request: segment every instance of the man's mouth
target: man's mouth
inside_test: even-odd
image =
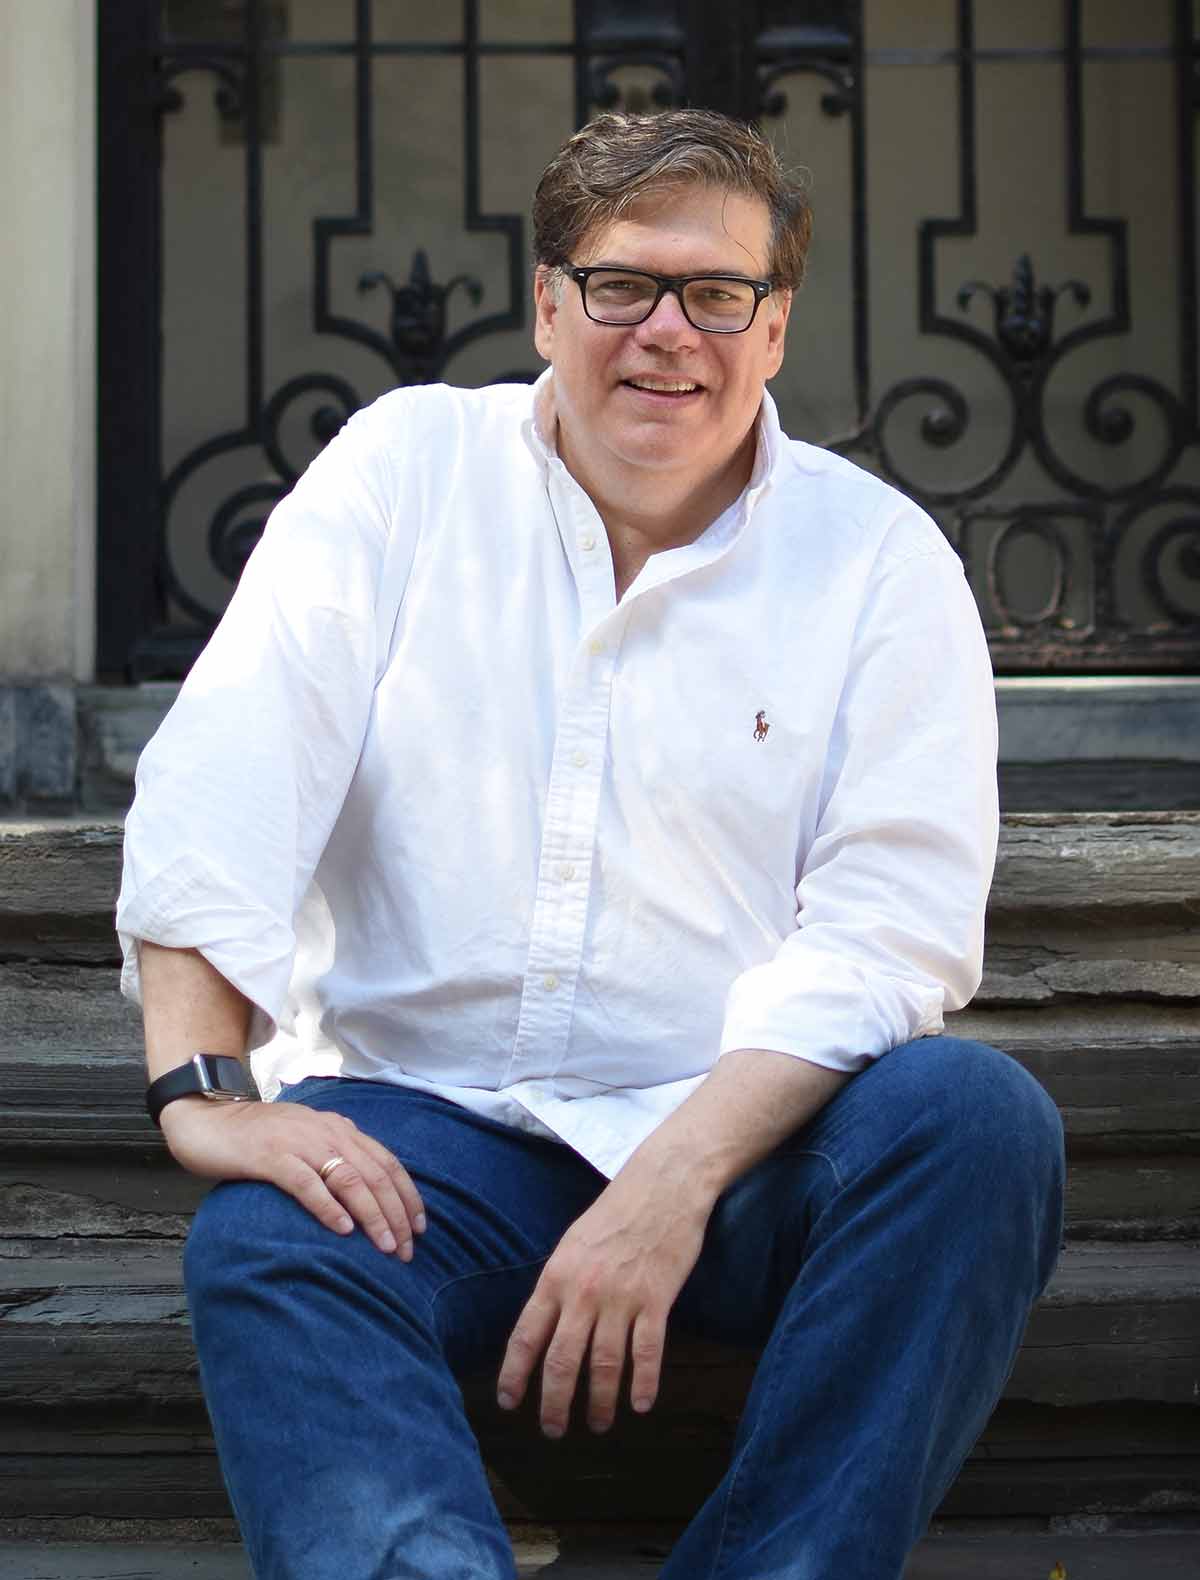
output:
[[[685,395],[697,392],[702,388],[699,384],[692,380],[649,375],[631,377],[622,382],[628,387],[655,394],[668,395]]]

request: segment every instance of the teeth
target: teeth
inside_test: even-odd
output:
[[[691,381],[642,378],[629,380],[635,387],[654,392],[691,392],[699,387]]]

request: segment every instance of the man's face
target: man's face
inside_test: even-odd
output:
[[[666,293],[649,319],[636,326],[596,324],[586,316],[577,284],[566,280],[557,301],[546,277],[540,274],[535,284],[537,350],[552,363],[564,458],[577,458],[589,475],[632,467],[708,477],[734,458],[755,421],[765,383],[781,366],[790,295],[781,291],[764,301],[748,331],[730,335],[698,331],[687,321],[677,296]],[[765,280],[768,276],[770,216],[762,200],[703,186],[690,186],[643,201],[624,218],[586,238],[573,264],[621,266],[672,276],[730,274]],[[644,386],[686,380],[696,388],[677,393]]]

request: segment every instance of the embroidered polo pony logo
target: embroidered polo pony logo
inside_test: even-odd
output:
[[[770,725],[765,716],[765,711],[761,710],[756,713],[756,720],[754,734],[755,741],[765,741],[770,728]]]

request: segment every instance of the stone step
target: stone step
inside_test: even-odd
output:
[[[0,967],[0,1058],[6,1073],[0,1092],[0,1158],[29,1154],[80,1159],[81,1151],[157,1155],[162,1140],[146,1120],[143,1104],[145,1078],[139,1013],[119,996],[115,969],[22,963]],[[947,1029],[957,1035],[988,1041],[1012,1054],[1044,1084],[1062,1111],[1074,1154],[1114,1156],[1124,1153],[1200,1152],[1200,1013],[1189,1007],[1124,1002],[1112,1007],[1075,1004],[1045,1008],[992,1011],[973,1008],[947,1019]]]
[[[1200,1000],[1195,969],[1200,966],[1200,946],[1195,921],[1200,898],[1200,811],[1160,813],[1021,814],[1004,818],[989,911],[989,932],[1001,1001],[1022,1003],[1124,993]],[[118,958],[112,920],[120,873],[121,824],[68,819],[54,822],[0,823],[0,959],[111,963]],[[1131,988],[1110,976],[1114,961],[1184,968],[1182,972],[1142,973]]]
[[[1097,1534],[952,1530],[929,1535],[917,1548],[906,1569],[905,1580],[1042,1580],[1058,1566],[1067,1580],[1196,1580],[1196,1534],[1192,1532],[1114,1531]],[[183,1543],[158,1540],[131,1544],[119,1539],[108,1542],[0,1542],[0,1580],[250,1580],[251,1571],[241,1546],[234,1542]],[[659,1573],[674,1532],[669,1530],[517,1530],[512,1535],[520,1580],[651,1580]]]
[[[1186,676],[1106,676],[997,677],[996,694],[999,717],[999,772],[1001,805],[1014,812],[1050,809],[1195,808],[1200,796],[1200,679]],[[83,805],[110,812],[130,805],[136,760],[179,692],[176,682],[147,682],[136,686],[81,686],[76,693]],[[59,707],[70,698],[54,687]]]
[[[1154,1519],[1200,1516],[1200,1449],[1192,1405],[1111,1404],[1065,1409],[1002,1401],[943,1504],[941,1518],[1019,1520],[1087,1518]],[[55,1522],[96,1520],[204,1520],[210,1525],[231,1517],[205,1418],[197,1400],[191,1407],[153,1412],[74,1409],[0,1412],[0,1508],[8,1518]],[[625,1520],[686,1519],[718,1477],[727,1458],[732,1432],[729,1422],[666,1403],[647,1420],[623,1421],[602,1441],[579,1430],[557,1445],[543,1443],[530,1421],[496,1420],[476,1396],[472,1417],[482,1431],[498,1503],[508,1519]]]
[[[125,1236],[118,1239],[15,1237],[0,1240],[0,1319],[6,1363],[0,1370],[0,1412],[86,1407],[167,1409],[196,1404],[195,1366],[180,1275],[180,1245],[175,1241]],[[1127,1400],[1181,1404],[1193,1402],[1200,1359],[1200,1247],[1195,1242],[1074,1244],[1067,1246],[1045,1296],[1034,1311],[1006,1398],[1061,1407]],[[672,1346],[669,1393],[679,1407],[727,1420],[737,1413],[751,1364],[742,1353],[686,1340]]]

